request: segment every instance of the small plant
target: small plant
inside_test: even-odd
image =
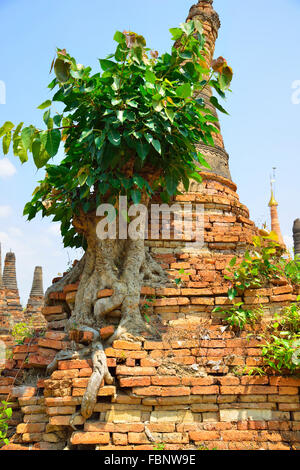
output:
[[[289,334],[289,332],[280,332],[280,336],[271,335],[270,339],[262,349],[262,356],[266,365],[279,372],[283,370],[287,370],[293,373],[300,367],[300,334]]]
[[[185,276],[189,276],[192,274],[190,273],[186,273],[184,269],[180,269],[178,272],[178,275],[180,275],[180,277],[174,279],[175,284],[179,287],[183,282],[182,277]]]
[[[283,259],[281,263],[285,274],[288,279],[290,279],[293,284],[300,285],[300,255],[297,255],[294,260],[289,260],[287,261]]]
[[[8,444],[10,442],[9,441],[6,436],[7,436],[8,426],[8,422],[12,415],[12,408],[9,407],[9,403],[5,401],[1,401],[0,408],[0,447],[4,444]]]
[[[165,450],[165,444],[163,443],[155,443],[154,447],[152,448],[155,450],[156,450],[160,451]]]
[[[278,372],[285,370],[293,373],[300,368],[300,307],[294,303],[285,308],[282,312],[275,315],[275,321],[270,324],[265,335],[263,335],[265,342],[264,346],[262,346],[262,355],[265,365],[273,369]]]
[[[207,451],[211,450],[214,451],[219,449],[215,448],[210,449],[206,446],[203,444],[201,445],[196,449],[199,451]]]
[[[29,323],[22,322],[15,324],[12,330],[12,335],[14,339],[17,344],[23,344],[25,339],[33,337],[34,333],[34,329],[33,328],[31,320]]]
[[[142,313],[144,317],[146,322],[149,323],[150,323],[150,319],[148,315],[147,314],[148,310],[152,307],[155,300],[155,296],[152,296],[148,298],[144,298],[145,303],[143,305],[142,309]]]
[[[275,315],[275,323],[272,324],[272,328],[276,330],[284,330],[288,331],[292,333],[300,333],[300,306],[294,303],[289,306],[285,308],[283,312],[279,314],[277,312]]]
[[[227,324],[240,331],[244,329],[247,323],[253,327],[259,322],[262,316],[262,309],[248,310],[243,308],[243,301],[235,304],[227,310],[224,310],[220,307],[216,307],[213,312],[221,312],[225,316],[224,320]]]
[[[247,374],[249,376],[264,376],[266,375],[266,371],[263,368],[259,367],[255,367],[249,368],[245,367],[243,370],[243,374]]]
[[[283,250],[278,242],[278,236],[272,231],[269,235],[260,235],[253,238],[254,249],[251,253],[248,249],[244,255],[242,260],[239,264],[236,256],[231,260],[227,269],[229,274],[224,277],[231,282],[232,286],[228,291],[228,296],[231,301],[238,295],[239,291],[243,291],[252,288],[259,288],[265,285],[273,279],[278,279],[284,274],[280,263]]]
[[[10,349],[6,349],[5,353],[6,359],[7,360],[13,359],[13,351]]]

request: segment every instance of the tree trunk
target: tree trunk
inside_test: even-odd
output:
[[[60,282],[55,284],[47,291],[46,296],[53,290],[62,290],[66,283],[79,281],[74,308],[69,319],[67,329],[77,329],[82,330],[91,329],[95,332],[92,347],[80,352],[80,356],[89,355],[93,361],[93,372],[82,402],[81,414],[86,419],[91,416],[97,397],[98,390],[103,379],[108,383],[111,383],[111,378],[107,368],[106,358],[98,332],[105,322],[106,315],[116,310],[121,310],[121,318],[114,334],[104,346],[108,345],[118,338],[130,338],[143,335],[147,330],[152,331],[151,326],[143,320],[139,307],[141,287],[145,285],[153,287],[160,287],[166,284],[167,275],[158,263],[152,259],[144,244],[144,239],[134,240],[107,239],[103,241],[97,237],[96,227],[99,220],[95,215],[82,215],[73,221],[75,228],[84,235],[87,241],[87,249],[85,255],[80,261]],[[98,299],[98,291],[104,289],[112,289],[113,293],[110,297]],[[78,353],[74,351],[64,351],[64,356],[74,357]],[[58,357],[51,367],[51,371],[57,364]]]

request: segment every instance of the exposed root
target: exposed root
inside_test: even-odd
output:
[[[93,364],[93,372],[89,380],[88,385],[82,400],[81,409],[81,414],[84,419],[88,419],[92,415],[97,399],[98,392],[100,387],[103,380],[108,384],[113,384],[113,378],[109,372],[107,365],[107,361],[106,356],[101,343],[99,342],[93,346],[94,350],[92,358]]]
[[[160,287],[164,285],[168,282],[168,275],[158,262],[154,260],[148,251],[145,251],[145,258],[144,262],[141,267],[141,280],[144,286],[148,285],[152,287]]]
[[[88,247],[83,259],[61,280],[49,288],[46,294],[48,299],[50,292],[60,291],[69,283],[79,282],[74,309],[68,322],[67,330],[75,328],[81,331],[93,331],[93,342],[86,347],[77,344],[76,349],[59,352],[54,360],[48,367],[47,371],[50,373],[57,368],[58,361],[64,359],[85,358],[92,358],[93,366],[93,371],[82,401],[80,414],[87,420],[92,414],[96,403],[99,389],[103,381],[108,384],[113,383],[113,379],[109,372],[105,352],[97,328],[101,327],[105,316],[117,309],[121,311],[121,320],[114,334],[106,344],[111,343],[117,338],[138,337],[147,334],[155,334],[154,328],[143,320],[140,310],[140,295],[142,286],[163,287],[168,281],[168,276],[158,263],[151,256],[149,252],[145,247],[143,239],[129,240],[99,240],[96,233],[97,218],[82,215],[73,221],[74,227],[80,232],[84,234]],[[113,293],[110,297],[98,299],[98,292],[103,289],[112,289]],[[69,424],[74,428],[74,421],[78,414],[74,414]]]
[[[100,336],[98,331],[89,327],[82,326],[79,330],[79,332],[89,331],[93,333],[93,341],[89,346],[85,347],[78,351],[68,350],[58,352],[52,362],[47,368],[47,373],[50,374],[56,369],[60,360],[81,359],[91,357],[93,364],[93,372],[89,380],[88,385],[82,400],[80,413],[76,413],[71,417],[70,424],[74,430],[74,421],[77,415],[81,414],[86,421],[92,414],[96,403],[99,389],[103,380],[107,384],[112,384],[114,380],[108,369],[106,357],[103,346],[100,340]]]

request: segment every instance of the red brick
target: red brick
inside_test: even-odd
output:
[[[241,384],[240,383],[240,379],[237,377],[232,377],[229,376],[225,377],[219,377],[218,380],[219,381],[221,385],[229,386],[233,386]]]
[[[260,386],[251,385],[247,386],[223,386],[220,388],[221,394],[227,395],[234,394],[254,394],[252,395],[261,394],[276,394],[277,392],[277,387],[267,386]]]
[[[133,389],[133,393],[140,396],[161,396],[161,387],[153,386],[148,386],[150,387],[134,388]]]
[[[194,432],[189,432],[189,436],[192,441],[200,442],[207,441],[218,440],[220,436],[220,433],[215,431],[192,431]]]
[[[67,285],[66,285],[63,290],[63,291],[65,294],[71,292],[76,292],[78,290],[79,282],[76,283]]]
[[[279,390],[279,395],[298,395],[299,392],[297,387],[281,387],[280,385]]]
[[[107,326],[100,329],[100,335],[103,340],[107,339],[108,338],[113,335],[115,331],[115,327],[111,325],[109,326]]]
[[[216,386],[196,386],[192,387],[191,392],[194,395],[214,395],[219,393],[219,386],[215,385]]]
[[[43,307],[42,310],[43,315],[47,316],[48,315],[59,314],[64,312],[63,307],[62,305],[57,305],[55,306],[51,306]]]
[[[98,296],[99,300],[100,298],[104,298],[112,296],[114,292],[112,289],[104,289],[99,291],[98,292]]]
[[[145,376],[143,375],[149,376],[156,375],[156,369],[153,367],[133,367],[121,366],[117,366],[116,371],[116,375],[138,376]]]
[[[83,432],[77,431],[79,432],[74,432],[71,437],[71,442],[73,445],[84,444],[108,444],[110,440],[110,434],[107,432]]]
[[[115,340],[113,344],[113,348],[117,349],[126,350],[141,350],[141,343],[137,342],[133,342],[121,340]]]
[[[278,385],[279,386],[283,386],[300,387],[300,378],[294,377],[280,377],[272,376],[274,377],[270,377],[270,385],[274,385],[274,386]]]
[[[162,387],[161,390],[161,396],[185,396],[190,395],[190,388],[188,387],[182,387],[178,386],[180,387]]]
[[[179,377],[165,376],[152,376],[151,379],[152,385],[170,386],[175,385],[179,385],[181,381]]]
[[[213,385],[215,382],[215,378],[213,377],[208,377],[182,377],[182,385],[202,386],[206,386]]]
[[[145,286],[141,288],[141,295],[148,295],[152,296],[156,294],[155,289],[150,287]]]
[[[142,377],[132,377],[120,378],[119,383],[120,381],[120,387],[129,387],[146,386],[150,386],[151,381],[149,376],[144,376]]]
[[[225,441],[254,441],[257,437],[257,433],[253,431],[226,430],[221,432],[222,439]]]
[[[65,361],[59,361],[58,364],[58,368],[59,370],[74,369],[79,369],[88,368],[92,365],[92,361],[90,360],[67,360]]]

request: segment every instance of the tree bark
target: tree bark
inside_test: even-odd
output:
[[[104,347],[120,337],[124,338],[142,336],[145,331],[151,331],[151,326],[143,320],[139,309],[141,286],[147,285],[160,287],[166,283],[167,275],[158,263],[153,259],[145,248],[144,239],[133,240],[107,239],[101,240],[97,237],[96,228],[99,218],[92,214],[86,215],[82,214],[72,222],[79,233],[83,233],[87,241],[87,249],[85,255],[75,267],[60,281],[47,291],[47,295],[54,290],[62,290],[67,283],[79,281],[74,308],[69,319],[67,329],[92,330],[94,334],[94,339],[90,348],[79,351],[80,357],[90,355],[93,362],[93,372],[84,395],[81,408],[81,415],[86,419],[91,416],[97,399],[98,391],[103,379],[108,383],[112,383],[112,378],[108,370]],[[106,315],[115,310],[121,310],[121,320],[113,336],[103,345],[100,339],[98,331]],[[103,289],[112,289],[113,293],[110,297],[98,299],[98,292]],[[61,358],[56,358],[48,369],[52,371],[57,365],[57,361]],[[63,356],[73,357],[76,351],[65,352]]]

